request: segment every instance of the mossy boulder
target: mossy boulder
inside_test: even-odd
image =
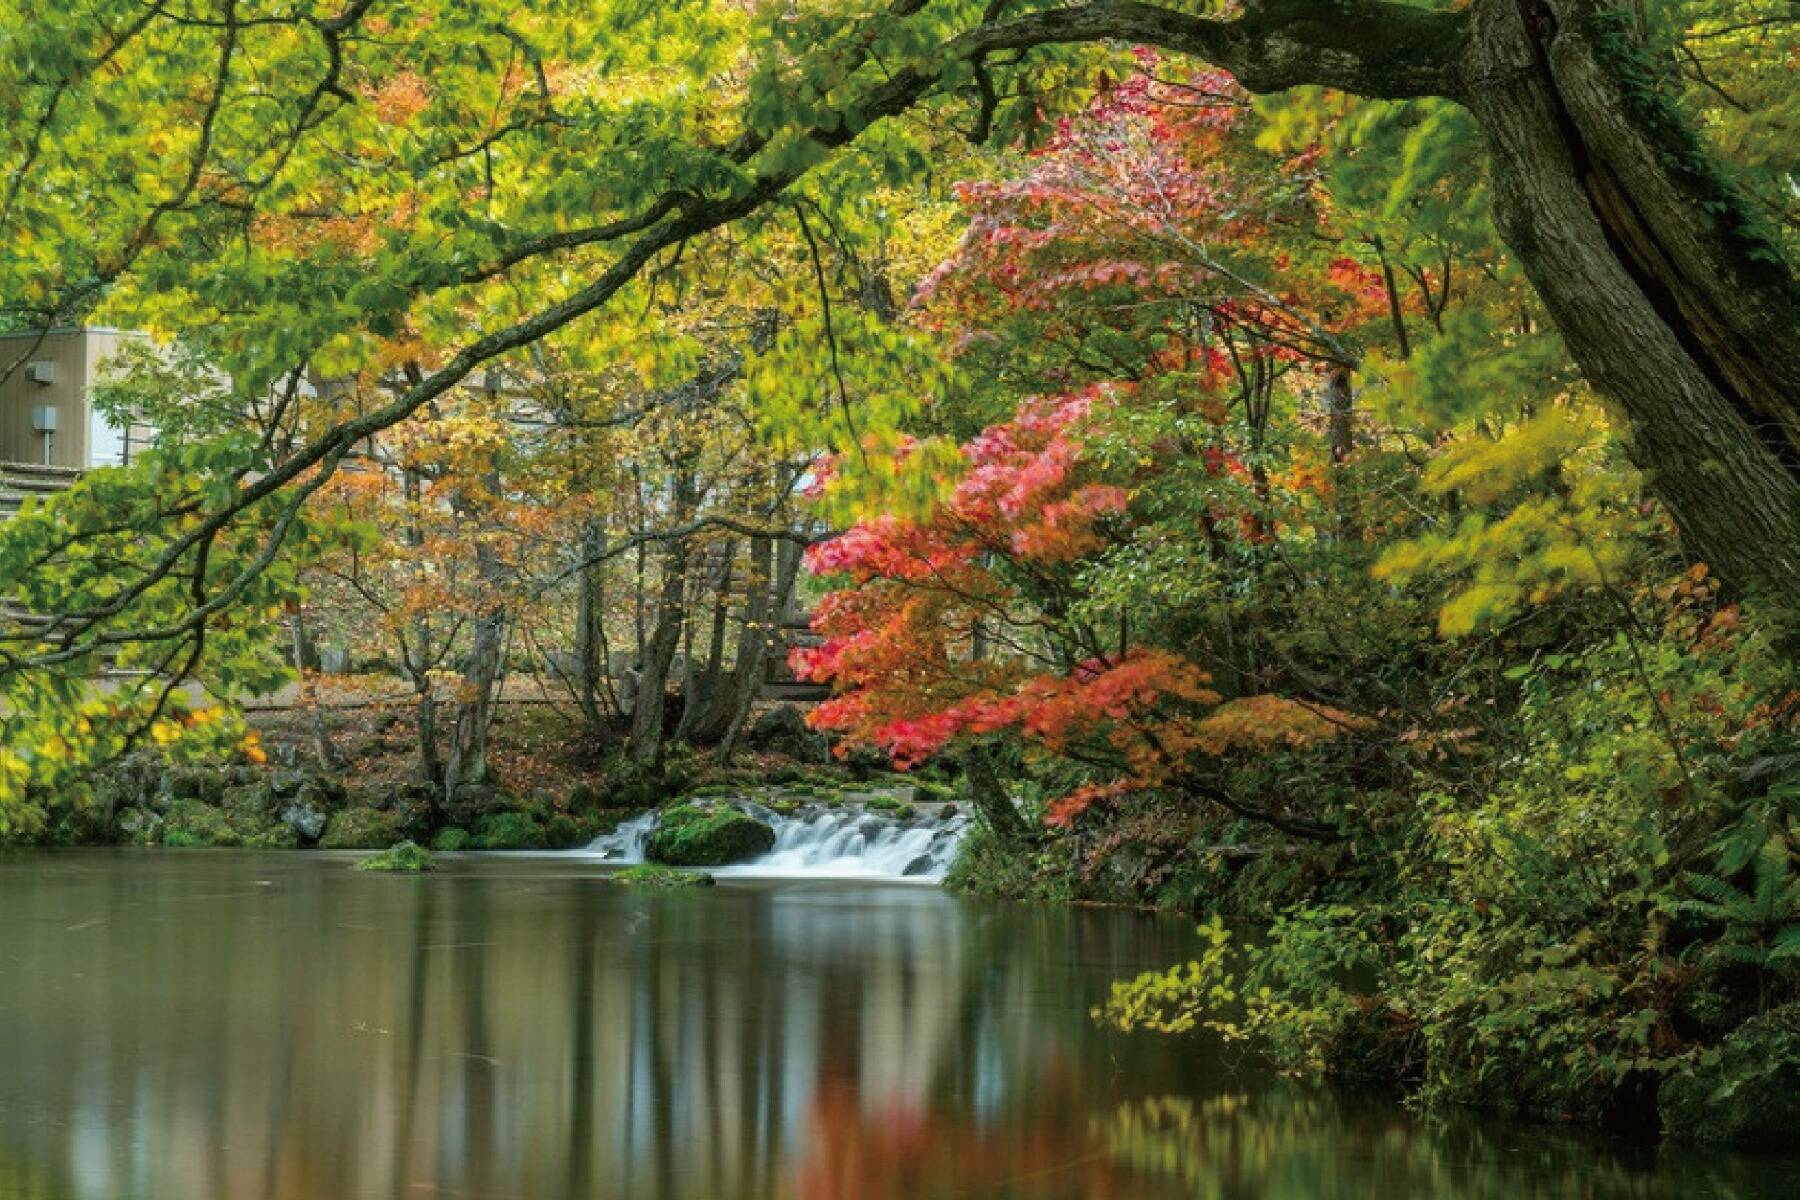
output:
[[[343,810],[331,817],[319,842],[320,847],[327,849],[381,849],[401,840],[402,813],[363,806],[354,806]]]
[[[465,829],[453,825],[439,830],[431,840],[431,850],[442,852],[459,852],[472,848],[473,836]]]
[[[713,886],[716,882],[712,875],[701,872],[649,863],[645,863],[620,871],[610,877],[611,881],[622,886],[665,889],[678,889]]]
[[[248,848],[263,849],[298,849],[301,843],[301,839],[294,829],[278,822],[270,822],[241,835],[243,845]]]
[[[774,830],[767,824],[726,805],[710,806],[683,804],[664,810],[646,844],[646,855],[652,861],[674,866],[720,866],[742,861],[768,851],[776,841]]]
[[[476,825],[474,841],[477,848],[491,850],[538,849],[548,845],[544,827],[528,814],[520,812],[490,813],[480,818]]]
[[[1800,1001],[1776,1008],[1739,1026],[1707,1060],[1667,1078],[1659,1091],[1658,1104],[1667,1135],[1684,1141],[1731,1144],[1746,1148],[1773,1150],[1800,1150]]]
[[[171,803],[161,825],[161,840],[166,847],[189,848],[241,845],[242,838],[231,825],[223,811],[197,799],[177,799]]]
[[[226,780],[223,771],[208,767],[182,766],[170,769],[164,776],[164,788],[172,801],[193,800],[216,806],[222,802],[226,788]]]
[[[831,760],[830,745],[827,739],[807,725],[804,714],[793,705],[780,705],[769,710],[757,718],[745,735],[745,747],[754,751],[777,754],[802,762],[827,763]]]
[[[428,852],[412,841],[401,841],[381,852],[364,859],[355,864],[356,869],[366,871],[400,873],[420,873],[434,870],[436,865]]]

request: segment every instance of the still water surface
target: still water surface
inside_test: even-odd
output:
[[[1653,1150],[1536,1125],[1477,1120],[1425,1124],[1388,1100],[1273,1080],[1200,1044],[1109,1033],[1086,1016],[1112,979],[1191,955],[1196,943],[1188,923],[1136,914],[970,902],[915,884],[734,882],[704,892],[647,894],[611,887],[590,861],[470,855],[425,878],[362,875],[338,855],[162,851],[0,857],[0,1200],[334,1200],[363,1197],[642,1200],[1079,1200],[1425,1198],[1788,1198],[1800,1193],[1795,1160]]]

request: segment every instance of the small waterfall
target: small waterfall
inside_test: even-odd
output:
[[[775,845],[766,853],[738,865],[711,869],[714,875],[739,877],[902,878],[936,881],[945,875],[971,822],[967,816],[918,815],[904,820],[880,811],[855,807],[832,808],[812,805],[789,816],[745,800],[736,807],[770,825],[776,833]],[[596,839],[586,850],[609,863],[633,864],[645,861],[645,845],[658,817],[653,811],[621,824],[614,832]]]
[[[645,849],[648,838],[655,826],[658,814],[653,810],[618,825],[612,833],[602,835],[589,844],[586,851],[598,855],[606,861],[624,864],[637,864],[645,862]]]

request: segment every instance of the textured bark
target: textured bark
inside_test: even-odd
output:
[[[582,552],[586,562],[578,576],[574,649],[576,661],[575,686],[577,705],[590,732],[596,733],[603,729],[609,714],[610,702],[603,704],[606,666],[604,619],[604,556],[606,545],[605,527],[600,520],[591,520],[583,531]]]
[[[698,677],[693,672],[690,652],[687,677],[684,682],[682,715],[672,735],[675,741],[690,741],[717,692],[723,673],[723,658],[728,629],[733,562],[737,543],[728,540],[719,549],[708,587],[714,598],[711,619],[707,663]]]
[[[459,788],[486,783],[488,773],[486,754],[488,734],[492,719],[494,693],[504,665],[508,613],[498,599],[507,594],[511,583],[509,569],[488,537],[477,528],[474,554],[477,575],[487,606],[474,620],[470,652],[459,686],[449,750],[444,767],[444,794],[447,802],[454,802]],[[491,475],[484,481],[489,494],[500,494],[499,480]]]
[[[792,599],[802,558],[798,545],[784,544],[776,554],[765,549],[762,556],[765,572],[770,559],[774,558],[775,578],[770,583],[766,573],[762,576],[761,601],[757,608],[759,619],[747,620],[741,639],[728,698],[729,722],[719,742],[718,757],[729,762],[756,699],[761,694],[765,666],[770,652],[777,642],[777,624]]]
[[[685,599],[688,556],[685,542],[676,538],[666,543],[661,562],[662,586],[653,629],[645,644],[630,735],[630,752],[633,759],[641,763],[659,762],[662,753],[669,670],[679,644],[685,616]]]
[[[965,752],[964,763],[971,803],[998,841],[1010,848],[1019,848],[1036,839],[1034,833],[1020,814],[996,771],[985,747],[975,744]]]
[[[1478,4],[1459,91],[1487,137],[1493,168],[1497,224],[1529,275],[1587,379],[1627,419],[1626,446],[1673,517],[1689,550],[1734,584],[1800,607],[1800,402],[1791,365],[1800,353],[1800,306],[1791,274],[1734,225],[1729,196],[1701,170],[1688,132],[1656,114],[1653,98],[1629,93],[1630,48],[1592,0],[1486,0]]]

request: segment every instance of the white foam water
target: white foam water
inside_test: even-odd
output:
[[[743,863],[711,870],[717,876],[780,878],[856,878],[942,880],[971,821],[967,816],[922,815],[903,820],[873,809],[811,807],[789,816],[750,802],[738,802],[737,807],[773,827],[777,838],[770,851]],[[586,850],[605,861],[625,865],[645,862],[645,846],[658,818],[653,811],[621,824],[614,832],[596,839]]]

